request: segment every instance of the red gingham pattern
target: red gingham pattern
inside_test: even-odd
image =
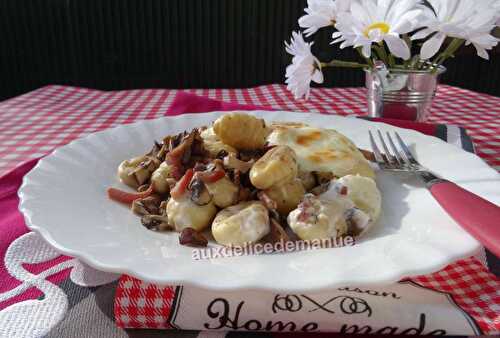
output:
[[[486,269],[484,265],[474,258],[468,258],[451,264],[444,269],[432,274],[411,279],[422,286],[438,291],[444,292],[451,295],[458,306],[473,317],[484,333],[491,334],[500,334],[500,280],[498,279]]]
[[[160,329],[173,328],[169,325],[168,320],[175,295],[175,287],[171,286],[161,287],[146,283],[123,274],[120,280],[120,287],[116,289],[114,306],[115,320],[117,327],[149,328]]]
[[[88,89],[62,86],[48,86],[0,103],[0,175],[24,161],[47,154],[56,147],[66,144],[72,140],[96,131],[139,120],[157,118],[165,115],[178,90],[152,89],[106,92]],[[500,98],[449,86],[440,86],[429,120],[431,122],[458,125],[465,127],[475,143],[477,154],[496,169],[500,171]],[[221,100],[285,110],[300,111],[323,112],[342,115],[363,115],[365,110],[365,92],[363,88],[313,88],[310,101],[296,101],[283,85],[275,84],[245,89],[199,89],[186,91],[199,95]]]
[[[500,281],[492,274],[478,261],[474,257],[458,261],[435,273],[410,279],[414,282],[424,287],[449,294],[458,305],[474,319],[484,333],[492,335],[500,333]],[[173,286],[162,287],[140,281],[132,277],[124,275],[119,282],[115,299],[115,317],[117,326],[131,328],[144,328],[147,322],[153,325],[149,328],[158,328],[158,322],[168,327],[167,322],[172,309],[175,294]],[[146,303],[152,306],[148,311],[136,305]],[[164,302],[154,301],[159,294],[165,295]],[[160,320],[158,316],[159,312],[164,317]]]
[[[55,148],[92,132],[140,120],[165,116],[178,90],[151,89],[107,92],[63,86],[48,86],[0,103],[0,175],[28,159],[43,156]],[[500,171],[500,98],[449,86],[440,86],[429,120],[431,122],[464,126],[475,143],[477,154],[495,168]],[[362,115],[365,110],[365,91],[361,88],[314,88],[309,101],[295,101],[283,85],[276,84],[244,89],[209,89],[185,90],[195,94],[221,100],[285,110],[320,112],[343,115]],[[451,291],[456,302],[472,315],[486,333],[500,332],[500,287],[498,281],[475,260],[470,259],[453,264],[439,273],[415,279],[422,285],[444,291]],[[116,296],[115,311],[117,325],[127,327],[170,328],[166,320],[170,313],[175,292],[173,287],[157,287],[124,275],[120,281]]]

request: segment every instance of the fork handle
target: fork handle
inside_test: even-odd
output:
[[[434,197],[451,217],[471,235],[498,257],[500,257],[500,207],[468,191],[449,181],[444,180],[440,180],[428,187]]]

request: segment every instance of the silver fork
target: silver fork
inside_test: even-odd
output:
[[[379,168],[385,171],[412,172],[422,179],[426,186],[434,197],[448,214],[461,226],[493,253],[500,258],[500,207],[460,187],[454,183],[442,178],[436,176],[418,162],[414,157],[408,147],[396,131],[394,134],[399,147],[395,144],[389,132],[386,132],[387,143],[379,129],[377,132],[380,143],[385,153],[381,152],[371,131],[369,131],[369,137],[374,156]]]

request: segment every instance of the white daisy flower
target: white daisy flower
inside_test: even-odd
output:
[[[500,1],[495,1],[494,5],[494,9],[495,8],[497,13],[496,16],[496,25],[499,26],[500,26]]]
[[[334,24],[339,13],[346,12],[349,10],[351,0],[307,0],[308,6],[305,10],[306,14],[298,19],[299,26],[306,29],[304,30],[305,34],[309,37],[321,28],[329,26]]]
[[[408,33],[417,28],[417,19],[422,10],[417,5],[420,0],[352,0],[350,6],[350,11],[338,17],[335,27],[339,32],[332,33],[333,43],[342,42],[339,48],[344,48],[349,46],[362,47],[362,53],[367,58],[371,56],[371,47],[372,43],[379,43],[385,41],[391,53],[396,56],[406,60],[410,58],[410,49],[400,35]]]
[[[451,37],[466,40],[466,44],[474,44],[478,54],[481,58],[489,59],[487,51],[496,46],[499,40],[490,34],[498,20],[498,10],[495,10],[495,6],[499,6],[500,0],[483,0],[479,1],[473,0],[428,0],[435,11],[422,5],[423,14],[421,18],[422,24],[426,28],[413,35],[411,39],[423,39],[434,33],[434,35],[424,42],[420,54],[421,59],[427,60],[434,56],[440,49],[446,37]]]
[[[308,99],[310,92],[310,85],[311,81],[318,83],[323,83],[324,79],[321,70],[321,65],[319,61],[311,52],[312,43],[305,42],[301,33],[293,31],[290,43],[285,42],[286,50],[289,54],[293,55],[292,63],[286,69],[286,77],[287,89],[291,91],[296,99],[304,97]]]

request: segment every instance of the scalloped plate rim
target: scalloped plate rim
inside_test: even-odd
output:
[[[107,272],[118,273],[125,273],[143,280],[160,284],[180,284],[215,289],[233,290],[246,289],[279,290],[273,284],[264,282],[257,286],[253,281],[247,282],[239,280],[230,285],[219,286],[212,283],[207,284],[202,281],[191,278],[154,278],[124,265],[107,263],[96,257],[92,253],[70,248],[54,240],[50,231],[42,226],[33,223],[32,211],[26,208],[26,204],[30,197],[29,190],[33,173],[42,168],[45,163],[49,161],[51,156],[56,156],[62,148],[69,149],[77,143],[84,143],[91,137],[97,137],[102,134],[116,132],[120,129],[132,128],[144,124],[152,123],[166,119],[188,119],[192,117],[199,117],[200,113],[196,114],[185,114],[178,116],[166,117],[150,120],[144,120],[129,124],[122,125],[96,132],[72,141],[66,145],[56,149],[50,154],[42,158],[24,178],[18,193],[20,200],[19,209],[24,216],[25,222],[30,229],[40,234],[49,244],[62,253],[78,258],[93,267]],[[387,273],[379,278],[368,281],[350,281],[348,278],[320,286],[311,286],[305,285],[283,288],[288,291],[311,291],[322,290],[341,285],[353,285],[358,286],[379,285],[396,282],[403,278],[429,273],[439,270],[453,261],[470,256],[480,249],[480,245],[476,242],[476,246],[464,252],[450,256],[448,252],[448,257],[423,268],[407,268],[403,271],[390,271],[393,273]],[[378,125],[387,128],[420,135],[419,137],[429,137],[416,131],[399,128],[378,122],[358,120],[362,123],[368,123],[374,127]],[[298,113],[279,111],[279,113],[290,113],[304,116],[309,115],[316,116],[316,113]],[[485,165],[483,160],[476,155],[461,151],[475,160],[479,160]],[[434,142],[440,142],[444,145],[450,146],[452,145],[435,138]],[[219,112],[200,114],[221,114]],[[321,115],[332,118],[329,115]],[[346,118],[335,116],[335,118]]]

